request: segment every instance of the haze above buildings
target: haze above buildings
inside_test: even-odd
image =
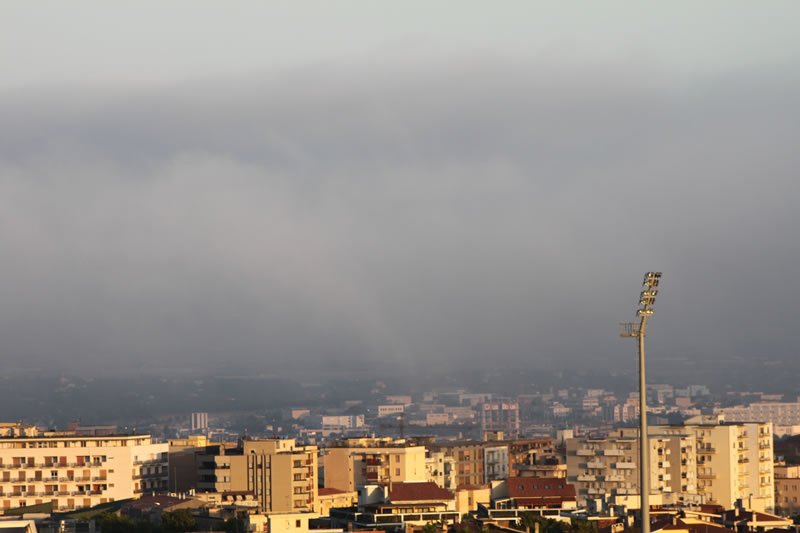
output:
[[[795,361],[798,240],[798,89],[796,3],[689,3],[642,7],[631,2],[584,8],[511,2],[491,12],[479,4],[377,6],[364,2],[314,6],[241,4],[239,11],[204,2],[108,6],[98,2],[40,5],[5,3],[0,18],[0,213],[0,360],[5,368],[93,374],[150,369],[256,368],[280,374],[286,367],[334,370],[389,364],[425,371],[432,365],[628,366],[635,348],[616,337],[616,324],[633,316],[641,272],[656,268],[666,274],[649,338],[651,361],[701,359],[727,364]]]

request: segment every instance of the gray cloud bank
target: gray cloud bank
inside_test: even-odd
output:
[[[0,357],[8,368],[50,366],[92,373],[109,369],[214,368],[227,362],[276,372],[295,365],[324,369],[383,360],[424,369],[426,363],[618,365],[630,361],[635,347],[616,338],[616,323],[633,318],[641,272],[657,267],[666,273],[650,337],[655,355],[722,358],[765,356],[792,361],[799,343],[793,304],[798,298],[798,142],[800,130],[797,68],[752,70],[674,85],[657,71],[632,65],[571,69],[483,61],[453,65],[292,72],[285,76],[134,90],[72,87],[6,92],[0,101]]]

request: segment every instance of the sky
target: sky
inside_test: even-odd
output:
[[[710,359],[732,364],[743,358],[795,362],[800,340],[793,303],[799,298],[798,178],[800,6],[795,2],[672,2],[668,3],[462,2],[10,2],[0,5],[0,363],[9,370],[54,369],[88,374],[161,368],[253,368],[279,374],[290,367],[313,371],[387,364],[418,370],[464,366],[621,367],[634,363],[635,345],[617,337],[618,322],[633,320],[644,271],[665,272],[648,338],[652,357]]]

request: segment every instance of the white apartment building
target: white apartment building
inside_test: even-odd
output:
[[[755,421],[770,422],[775,426],[791,426],[800,425],[800,402],[763,402],[759,403],[753,403],[748,406],[739,406],[719,409],[719,414],[723,415],[725,420],[729,422],[742,422]]]
[[[717,417],[700,416],[689,419],[681,426],[653,426],[650,431],[668,434],[692,434],[696,443],[697,469],[697,491],[704,503],[718,504],[732,509],[737,499],[741,499],[748,509],[771,512],[774,508],[773,439],[772,424],[755,422],[723,422]]]
[[[207,430],[209,426],[208,423],[208,412],[193,412],[191,415],[191,431],[196,431]]]
[[[79,436],[72,433],[57,433],[53,432],[27,437],[0,437],[0,506],[5,509],[52,502],[54,510],[64,511],[87,507],[122,499],[133,498],[146,492],[167,490],[168,477],[168,443],[154,443],[149,435],[115,436]]]
[[[405,409],[403,404],[387,404],[385,405],[379,405],[377,408],[377,416],[380,417],[403,414]]]
[[[505,445],[489,446],[485,446],[483,450],[484,460],[484,483],[489,483],[496,480],[503,480],[509,478],[509,448],[507,444]]]

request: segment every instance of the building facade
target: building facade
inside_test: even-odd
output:
[[[772,423],[754,422],[724,422],[719,417],[699,416],[689,419],[681,426],[653,426],[650,431],[664,433],[689,435],[695,441],[697,472],[697,491],[704,503],[721,505],[729,510],[740,498],[750,510],[771,511],[775,508]]]
[[[318,494],[317,471],[318,466],[317,447],[297,445],[294,439],[245,439],[235,448],[221,447],[213,453],[199,455],[199,480],[197,490],[202,491],[223,493],[249,493],[255,497],[260,512],[267,513],[275,512],[282,513],[313,512]]]
[[[323,458],[324,486],[350,492],[364,485],[379,485],[383,486],[399,482],[419,482],[427,480],[428,472],[425,446],[411,444],[403,440],[395,440],[387,438],[354,438],[343,440],[323,450]]]
[[[0,438],[0,505],[5,509],[47,503],[52,503],[54,510],[66,511],[134,497],[145,492],[167,491],[168,486],[167,443],[154,443],[149,435],[79,436],[73,434],[49,432],[33,436],[14,438]]]
[[[517,438],[519,435],[520,424],[519,415],[519,403],[515,401],[490,401],[482,404],[481,411],[481,428],[483,432],[492,431],[501,431],[506,435],[512,438]]]

